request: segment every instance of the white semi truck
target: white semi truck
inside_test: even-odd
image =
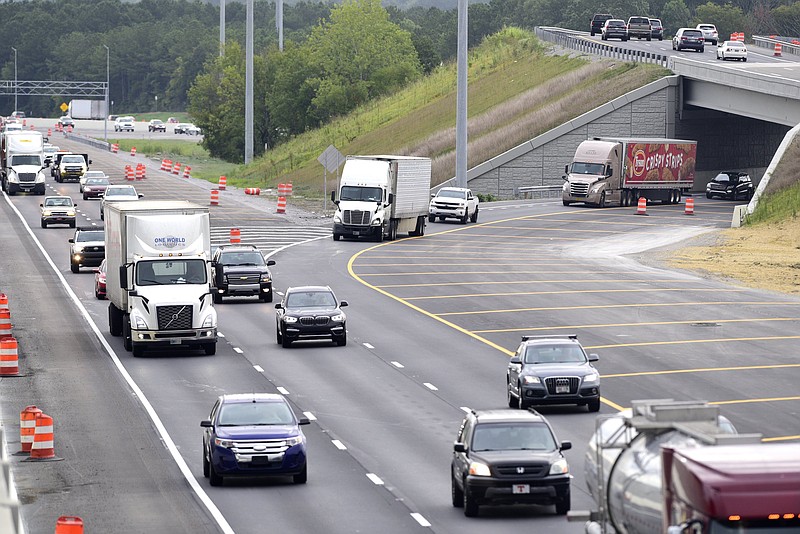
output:
[[[148,349],[170,349],[182,347],[202,348],[208,356],[215,354],[217,339],[217,315],[212,302],[209,267],[210,253],[210,225],[208,208],[184,201],[137,201],[131,202],[106,203],[104,207],[105,231],[105,246],[107,265],[106,284],[109,303],[109,330],[112,336],[122,336],[125,348],[139,357]]]
[[[104,119],[107,114],[105,101],[101,100],[71,100],[69,103],[67,112],[68,116],[74,119]]]
[[[431,159],[423,157],[384,155],[368,156],[348,156],[345,162],[340,183],[338,201],[334,190],[330,197],[337,207],[333,220],[333,239],[338,240],[342,237],[370,237],[378,241],[396,239],[398,233],[406,233],[411,236],[424,236],[430,196]]]
[[[44,138],[41,132],[29,131],[6,131],[0,138],[0,178],[3,190],[12,196],[19,192],[30,192],[40,195],[45,195],[44,150]]]

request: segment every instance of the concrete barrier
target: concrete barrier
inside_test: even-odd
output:
[[[5,443],[4,428],[0,423],[0,532],[11,534],[22,534],[23,531],[21,522],[20,511],[20,504],[17,498],[9,463]]]

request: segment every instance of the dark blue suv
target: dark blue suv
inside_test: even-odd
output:
[[[244,394],[232,394],[220,396],[215,403],[208,420],[200,421],[204,429],[203,444],[203,475],[209,478],[211,486],[223,486],[224,478],[229,476],[252,477],[275,476],[292,476],[294,483],[302,484],[307,482],[306,439],[299,425],[310,424],[306,417],[297,418],[283,396],[277,394],[259,393]]]

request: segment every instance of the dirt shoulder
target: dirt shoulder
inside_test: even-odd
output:
[[[796,218],[772,224],[762,224],[752,227],[733,228],[701,235],[680,245],[659,250],[654,259],[674,268],[692,271],[701,276],[719,279],[730,283],[795,295],[800,295],[800,218]]]

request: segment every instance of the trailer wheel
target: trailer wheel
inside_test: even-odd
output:
[[[390,220],[389,227],[389,231],[388,240],[391,241],[395,241],[397,237],[397,231],[398,221],[396,220]]]

